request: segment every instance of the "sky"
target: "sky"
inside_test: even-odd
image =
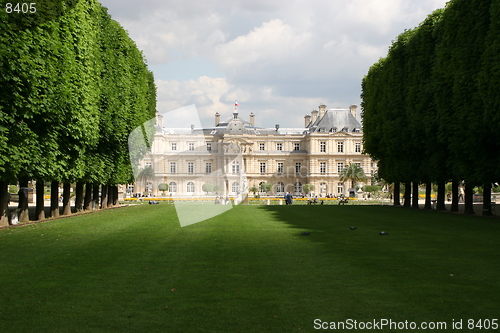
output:
[[[154,74],[157,87],[157,110],[162,113],[194,104],[204,127],[213,126],[215,112],[221,113],[221,119],[230,118],[237,100],[239,116],[247,120],[252,111],[255,115],[255,126],[267,128],[279,124],[281,128],[304,127],[304,116],[324,103],[329,108],[348,108],[351,104],[358,105],[358,119],[361,111],[361,81],[373,64],[386,55],[393,40],[406,29],[414,28],[436,9],[445,7],[446,0],[179,0],[99,0],[107,8],[111,17],[122,25],[143,52],[149,68]],[[176,120],[185,127],[190,127],[192,115],[176,113]],[[167,122],[166,127],[175,127]]]

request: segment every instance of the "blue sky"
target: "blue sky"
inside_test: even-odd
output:
[[[240,116],[247,118],[252,111],[256,116],[256,126],[273,128],[276,123],[283,127],[303,127],[303,117],[321,104],[326,104],[328,108],[347,108],[352,104],[360,105],[361,81],[371,65],[386,55],[389,45],[403,31],[417,26],[432,11],[445,6],[446,0],[213,0],[202,2],[198,0],[101,0],[113,18],[122,25],[143,52],[154,75],[158,90],[157,110],[162,113],[195,103],[203,125],[213,125],[215,111],[228,118],[234,110],[234,100],[238,100]],[[186,117],[186,128],[191,121]]]

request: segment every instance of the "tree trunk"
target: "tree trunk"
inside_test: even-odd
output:
[[[103,209],[107,208],[108,195],[107,191],[108,187],[107,185],[102,185],[101,188],[101,209]]]
[[[113,187],[114,195],[113,205],[116,206],[119,204],[118,197],[118,186],[115,186]]]
[[[438,189],[437,198],[436,209],[442,211],[446,210],[445,201],[445,196],[446,185],[444,181],[440,181],[439,183],[438,181]]]
[[[413,185],[412,191],[413,189],[412,198],[412,208],[419,209],[419,183],[417,182],[413,182],[412,187]]]
[[[10,214],[8,207],[9,198],[8,185],[9,185],[7,181],[0,181],[0,226],[8,226],[9,224],[9,218]]]
[[[85,210],[86,211],[91,209],[92,195],[92,184],[90,183],[86,183],[85,186],[85,195],[84,199],[83,210]]]
[[[471,214],[469,215],[475,214],[473,207],[473,201],[474,195],[473,190],[474,186],[466,183],[465,190],[465,203],[464,214]]]
[[[58,217],[59,215],[59,182],[57,181],[52,181],[51,184],[51,199],[50,216],[53,217]]]
[[[432,183],[430,182],[426,182],[426,189],[425,204],[424,208],[428,210],[432,209],[431,195],[432,189]]]
[[[28,196],[29,189],[28,186],[28,180],[22,179],[23,180],[19,180],[19,189],[18,194],[19,198],[18,207],[18,215],[19,223],[28,222],[29,220]]]
[[[483,191],[483,216],[493,216],[491,204],[491,183],[487,183],[483,185],[484,190]]]
[[[71,184],[69,183],[64,183],[63,186],[63,211],[62,215],[70,215],[71,213],[70,195],[71,191],[70,193]]]
[[[112,207],[113,206],[114,188],[113,186],[109,185],[108,188],[108,196],[107,205],[108,207]]]
[[[99,184],[93,184],[93,190],[92,205],[91,205],[93,210],[95,210],[99,209]]]
[[[458,203],[459,199],[459,181],[453,180],[452,183],[452,202],[450,211],[453,212],[457,212],[459,211],[459,207]]]
[[[409,208],[411,205],[411,182],[406,182],[405,185],[404,202],[404,207],[405,207]]]
[[[394,199],[393,197],[394,202],[394,206],[399,206],[401,205],[400,200],[400,184],[399,182],[395,182],[394,185]]]
[[[37,180],[36,183],[36,206],[35,219],[37,220],[41,220],[45,219],[44,203],[45,191],[45,185],[43,180]]]
[[[83,210],[84,189],[84,183],[81,181],[80,181],[76,183],[75,194],[75,212],[79,212]]]

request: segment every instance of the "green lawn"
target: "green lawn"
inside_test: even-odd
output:
[[[453,321],[464,320],[463,331],[467,331],[467,320],[500,319],[500,220],[381,206],[239,206],[210,220],[180,228],[173,205],[162,204],[126,207],[26,226],[0,230],[0,332],[263,332],[314,331],[314,319],[335,323],[351,319],[361,322],[385,319],[401,322],[446,322],[448,329],[439,332],[457,332],[451,328]],[[386,231],[390,235],[380,236],[379,231]],[[397,331],[385,327],[384,332]],[[306,230],[310,236],[301,236]]]

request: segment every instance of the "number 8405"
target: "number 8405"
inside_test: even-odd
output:
[[[25,13],[23,14],[30,13],[36,13],[36,3],[6,3],[6,12],[9,13],[15,12],[18,13]]]

